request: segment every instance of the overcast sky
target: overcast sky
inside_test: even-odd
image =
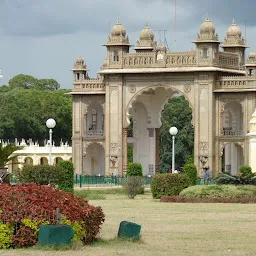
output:
[[[216,31],[219,35],[219,40],[223,41],[226,31],[231,24],[234,17],[245,35],[245,22],[246,24],[247,44],[250,48],[247,53],[256,48],[256,0],[176,0],[177,4],[176,12],[177,16],[176,23],[176,45],[174,41],[174,0],[42,0],[0,0],[0,65],[4,78],[0,81],[0,85],[7,84],[9,79],[20,73],[33,75],[38,78],[54,78],[59,82],[62,88],[72,88],[72,75],[70,71],[76,58],[81,55],[85,58],[89,70],[89,76],[94,78],[106,56],[106,49],[102,46],[107,40],[109,30],[116,22],[119,15],[121,24],[126,28],[131,44],[135,44],[147,20],[150,27],[155,33],[155,39],[160,39],[159,30],[167,30],[166,34],[169,50],[174,51],[187,51],[194,48],[193,42],[207,13],[216,27]]]

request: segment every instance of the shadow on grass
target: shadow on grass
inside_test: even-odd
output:
[[[137,238],[127,238],[121,237],[123,238],[115,237],[117,238],[110,239],[108,240],[98,239],[91,245],[94,247],[106,247],[111,246],[109,247],[116,246],[120,246],[120,244],[129,244],[133,243],[140,244],[144,244],[143,239],[142,241],[141,237]]]

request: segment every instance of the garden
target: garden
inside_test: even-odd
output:
[[[0,185],[0,252],[2,256],[19,255],[67,255],[71,253],[75,255],[227,255],[255,255],[254,243],[256,236],[256,223],[255,208],[256,196],[255,175],[248,166],[242,166],[238,175],[234,176],[226,173],[221,174],[213,185],[195,185],[197,181],[196,167],[192,164],[185,165],[183,174],[158,174],[153,177],[150,189],[144,189],[141,165],[136,163],[129,164],[127,178],[122,187],[106,189],[77,189],[73,190],[74,180],[72,163],[63,161],[57,166],[28,166],[15,174],[20,184],[14,185]],[[74,234],[70,245],[57,247],[47,246],[41,247],[38,242],[40,227],[45,226],[60,226],[67,225],[71,227]],[[139,240],[117,238],[118,229],[121,221],[129,221],[141,225],[141,235]],[[59,216],[55,210],[59,210]]]

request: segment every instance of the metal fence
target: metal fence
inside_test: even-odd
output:
[[[117,176],[92,176],[76,174],[75,177],[75,186],[84,187],[90,186],[95,187],[109,187],[120,186],[123,184],[124,180],[127,177]],[[145,186],[150,186],[152,178],[151,176],[144,176],[144,182]]]

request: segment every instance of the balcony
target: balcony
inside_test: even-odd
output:
[[[86,131],[86,136],[91,137],[104,136],[104,130],[90,130]]]
[[[241,130],[234,130],[231,128],[223,128],[222,132],[221,133],[222,136],[241,136],[243,135],[243,131]]]

